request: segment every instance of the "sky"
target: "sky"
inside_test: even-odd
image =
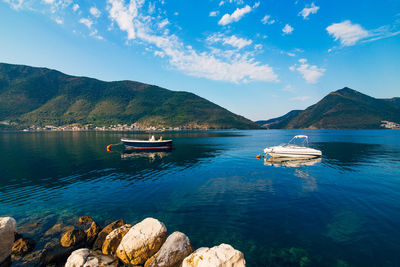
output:
[[[108,81],[123,80],[132,80],[157,85],[171,90],[192,92],[236,113],[253,120],[267,119],[280,116],[294,109],[303,109],[317,102],[328,93],[346,86],[377,98],[388,98],[400,95],[400,0],[333,1],[285,0],[114,0],[89,1],[69,0],[0,0],[0,62],[52,68],[71,75],[86,76]]]

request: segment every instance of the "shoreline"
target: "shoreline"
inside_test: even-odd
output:
[[[245,267],[246,263],[243,253],[224,243],[210,248],[202,247],[195,250],[189,238],[183,233],[176,231],[167,235],[167,228],[163,223],[156,219],[149,217],[133,225],[126,223],[121,218],[102,227],[90,216],[80,216],[82,217],[67,220],[67,224],[59,221],[39,236],[33,236],[31,231],[35,231],[41,226],[39,222],[17,227],[17,222],[11,217],[0,217],[0,267],[14,266],[12,264],[32,266],[64,266],[69,267],[92,266],[115,267],[119,266],[172,267],[230,266]]]

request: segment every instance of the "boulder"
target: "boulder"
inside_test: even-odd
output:
[[[193,249],[189,239],[184,233],[179,232],[175,232],[170,235],[157,253],[149,259],[145,263],[144,267],[172,267],[179,266],[182,261],[185,258],[193,252]]]
[[[44,235],[45,237],[49,236],[53,236],[59,234],[63,232],[66,232],[70,230],[74,229],[74,227],[70,225],[69,226],[65,226],[65,225],[61,223],[58,223],[56,224],[45,232]]]
[[[16,229],[16,220],[10,217],[1,217],[0,220],[0,264],[4,261],[10,256],[15,237]]]
[[[112,257],[93,251],[90,250],[86,248],[85,248],[74,251],[70,256],[69,256],[65,265],[65,267],[95,267],[99,266],[104,267],[117,267],[118,263],[118,260]]]
[[[93,221],[91,224],[91,226],[85,231],[86,235],[86,241],[89,247],[92,247],[99,233],[101,232],[102,228],[100,225]]]
[[[33,239],[29,238],[21,238],[14,242],[12,249],[12,254],[19,256],[23,256],[32,251],[34,248],[36,244],[36,243]]]
[[[86,225],[91,223],[93,222],[93,218],[90,216],[80,216],[78,220],[80,224]]]
[[[40,266],[63,266],[65,263],[67,259],[71,254],[73,251],[81,247],[77,246],[77,247],[72,246],[68,247],[64,247],[60,245],[57,245],[57,246],[49,248],[44,250],[40,257]]]
[[[147,260],[157,252],[165,241],[166,237],[167,230],[163,223],[153,218],[146,218],[141,222],[133,226],[128,232],[122,239],[117,249],[116,254],[125,264],[138,265],[144,264]]]
[[[182,267],[207,267],[211,266],[226,267],[242,267],[246,266],[244,257],[243,253],[235,249],[231,246],[227,244],[221,244],[221,245],[210,248],[203,247],[198,249],[183,260]]]
[[[110,233],[107,236],[103,244],[102,249],[103,254],[110,255],[115,255],[116,250],[120,243],[122,239],[132,226],[133,225],[127,224],[124,225],[114,230]]]
[[[63,247],[65,247],[76,246],[80,244],[84,244],[86,240],[86,235],[84,231],[79,229],[72,229],[62,234],[60,242]]]
[[[105,239],[109,233],[125,224],[126,223],[122,220],[118,220],[116,221],[115,221],[103,228],[100,233],[99,233],[95,242],[94,241],[93,249],[97,250],[101,250]]]

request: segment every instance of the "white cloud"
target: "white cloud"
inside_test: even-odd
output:
[[[294,92],[295,90],[291,84],[287,84],[282,90],[288,92]]]
[[[303,58],[299,60],[300,66],[295,65],[288,68],[292,71],[293,71],[297,70],[303,77],[306,82],[312,84],[317,83],[318,79],[323,75],[326,70],[327,69],[317,67],[316,65],[310,65],[307,63],[307,59]]]
[[[169,19],[165,19],[159,23],[158,26],[161,30],[163,28],[170,23],[168,20]]]
[[[78,21],[81,23],[85,25],[90,29],[93,24],[93,21],[89,20],[91,19],[83,18],[82,18]]]
[[[270,20],[271,15],[270,17],[270,15],[265,15],[261,20],[261,21],[263,24],[267,24],[271,25],[271,24],[275,23],[275,20]]]
[[[219,6],[225,5],[224,4],[225,2],[224,1],[220,1]]]
[[[254,47],[255,50],[262,50],[263,48],[262,44],[255,44]]]
[[[92,15],[97,18],[100,17],[101,13],[100,10],[99,10],[95,7],[91,7],[90,10],[89,10]]]
[[[174,15],[177,16],[179,15],[179,12],[174,12]]]
[[[298,15],[301,16],[299,15],[303,16],[303,19],[307,19],[310,14],[316,14],[320,8],[319,6],[315,6],[315,5],[313,2],[309,8],[306,8],[306,7],[301,11],[300,11]]]
[[[22,8],[23,4],[24,4],[24,0],[5,0],[5,2],[9,4],[12,8],[17,10],[21,8]]]
[[[219,11],[211,11],[209,14],[210,17],[214,17],[218,15],[219,13]]]
[[[361,25],[352,23],[348,20],[340,23],[336,23],[332,24],[326,28],[328,33],[335,38],[335,41],[339,40],[343,47],[348,46],[353,46],[359,42],[363,43],[372,42],[378,40],[395,36],[400,34],[397,25],[393,26],[386,25],[372,30],[368,30],[364,29]],[[327,51],[330,52],[335,48],[332,48]]]
[[[148,7],[148,12],[149,14],[153,14],[155,10],[155,2],[151,3],[150,1]]]
[[[60,18],[56,18],[55,21],[57,24],[63,24],[63,20]]]
[[[78,4],[74,4],[73,7],[72,7],[74,12],[75,12],[79,9],[79,5]]]
[[[127,8],[125,5],[123,0],[108,0],[107,2],[112,6],[108,6],[109,15],[110,19],[116,22],[121,30],[128,32],[128,40],[134,39],[136,37],[135,28],[132,20],[136,17],[138,13],[137,8],[137,4],[135,0],[131,0]]]
[[[218,23],[220,25],[226,25],[235,22],[239,21],[244,15],[250,12],[251,12],[252,8],[248,5],[246,5],[246,6],[242,8],[238,8],[230,15],[231,14],[226,14],[222,17]]]
[[[287,23],[283,29],[282,28],[283,35],[287,35],[292,33],[294,29],[293,27],[292,27],[288,24]]]
[[[260,2],[257,2],[253,5],[253,9],[257,8],[258,6],[259,8]]]
[[[266,64],[262,64],[254,59],[250,53],[241,54],[236,52],[224,51],[226,53],[212,52],[198,52],[190,46],[184,44],[174,35],[160,35],[154,34],[150,28],[152,23],[139,15],[137,9],[139,5],[133,0],[126,6],[122,0],[108,0],[108,4],[112,5],[108,8],[110,19],[118,25],[121,30],[127,32],[127,40],[136,39],[149,45],[154,46],[154,55],[162,57],[168,60],[170,65],[180,71],[192,76],[221,81],[226,81],[234,83],[244,83],[252,81],[265,81],[274,82],[278,81],[278,76],[274,73],[273,68]]]
[[[229,45],[237,48],[240,49],[251,44],[252,44],[252,40],[250,40],[242,38],[238,38],[237,36],[233,35],[228,37],[221,34],[216,34],[209,36],[207,39],[207,41],[214,43],[221,42],[225,45]]]
[[[311,98],[310,96],[298,96],[296,97],[290,98],[290,100],[295,101],[305,101]]]
[[[336,40],[340,40],[340,43],[344,46],[350,46],[354,45],[360,40],[366,38],[369,34],[369,32],[363,28],[362,27],[361,25],[357,24],[353,24],[348,20],[345,21],[340,23],[335,23],[327,27],[326,29],[330,35],[331,35],[335,38],[335,42]]]

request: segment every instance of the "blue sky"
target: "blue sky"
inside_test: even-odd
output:
[[[329,92],[347,86],[375,97],[387,97],[400,96],[400,0],[368,1],[253,0],[174,0],[113,0],[91,1],[65,0],[0,0],[0,62],[22,64],[54,68],[71,75],[87,76],[109,81],[127,79],[153,84],[173,90],[189,91],[214,102],[236,113],[255,120],[279,116],[293,109],[302,109],[318,101]]]

